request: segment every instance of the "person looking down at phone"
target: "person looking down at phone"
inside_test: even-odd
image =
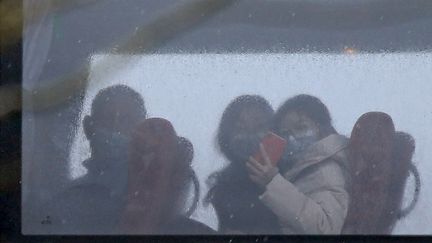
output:
[[[246,163],[251,155],[258,151],[261,139],[269,132],[274,111],[270,105],[264,98],[254,95],[243,95],[233,100],[224,111],[219,125],[217,139],[220,151],[227,159],[229,163],[225,168],[211,175],[209,179],[210,189],[206,198],[206,203],[212,203],[218,216],[219,226],[219,232],[226,234],[278,234],[282,233],[277,216],[265,205],[259,199],[259,195],[263,194],[263,189],[252,181],[247,170]]]
[[[251,157],[246,163],[250,178],[255,184],[264,189],[264,193],[259,196],[261,202],[269,208],[277,217],[284,234],[340,234],[347,214],[349,199],[347,191],[347,173],[346,166],[348,165],[347,154],[348,139],[338,134],[331,124],[331,117],[326,107],[318,98],[307,95],[299,95],[287,100],[277,111],[274,118],[274,132],[286,140],[287,144],[284,152],[276,167],[262,144],[260,146],[261,160]]]

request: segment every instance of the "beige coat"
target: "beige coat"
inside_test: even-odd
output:
[[[277,216],[284,233],[289,234],[340,234],[347,214],[349,199],[347,191],[347,157],[346,150],[348,138],[337,134],[329,136],[310,146],[288,171],[283,176],[278,173],[266,187],[266,191],[260,196],[261,201],[271,209]]]

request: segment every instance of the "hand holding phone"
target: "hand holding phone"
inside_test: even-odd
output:
[[[281,137],[272,132],[269,132],[262,140],[261,142],[270,159],[273,166],[276,166],[278,162],[281,158],[287,144],[287,141]],[[263,159],[261,152],[258,150],[254,156],[252,157],[258,161],[263,161],[264,157]]]
[[[276,176],[279,171],[277,164],[279,160],[280,160],[285,149],[286,142],[287,141],[273,133],[268,133],[262,140],[260,144],[260,149],[256,152],[255,156],[251,156],[246,165],[249,175],[250,179],[260,187],[264,189],[269,182]]]

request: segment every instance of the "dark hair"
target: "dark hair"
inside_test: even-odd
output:
[[[337,133],[337,132],[332,125],[332,120],[329,112],[326,106],[322,102],[319,98],[309,95],[301,94],[288,99],[284,102],[278,109],[275,115],[273,124],[273,128],[276,129],[285,115],[290,112],[297,112],[305,115],[314,121],[318,125],[320,132],[320,137],[322,138],[327,136],[331,134]]]
[[[265,113],[271,118],[274,114],[274,110],[266,99],[258,95],[243,95],[236,98],[228,105],[223,114],[219,125],[217,139],[220,150],[231,162],[234,158],[228,144],[228,140],[234,129],[234,124],[239,118],[241,111],[247,108],[256,108],[260,109]]]
[[[179,136],[178,141],[180,148],[180,159],[189,165],[191,164],[194,156],[194,150],[193,145],[190,141],[190,140],[184,137]]]
[[[193,145],[190,141],[190,140],[184,137],[178,137],[179,149],[180,149],[179,158],[186,166],[188,170],[189,175],[187,179],[183,184],[188,185],[190,179],[193,184],[194,188],[194,197],[191,205],[186,213],[187,218],[188,216],[189,218],[196,209],[198,205],[200,196],[200,186],[198,178],[196,174],[191,166],[192,161],[194,157],[194,150]]]
[[[125,85],[121,84],[119,85],[115,85],[104,88],[99,91],[93,100],[91,109],[91,113],[93,114],[108,103],[110,99],[113,99],[118,97],[125,98],[129,99],[134,101],[137,108],[143,112],[143,116],[145,117],[147,112],[145,106],[144,100],[140,94],[133,89]]]
[[[256,108],[261,110],[269,116],[269,124],[274,114],[274,111],[270,104],[262,97],[257,95],[244,95],[236,98],[227,107],[222,116],[218,131],[218,142],[220,150],[231,163],[220,171],[215,172],[209,176],[207,182],[209,186],[209,190],[204,200],[205,204],[212,203],[218,216],[220,227],[222,229],[228,228],[237,229],[246,233],[262,233],[269,232],[281,234],[277,217],[257,198],[262,192],[250,179],[246,170],[243,166],[244,163],[234,163],[236,159],[228,145],[228,140],[234,129],[234,124],[239,118],[240,113],[245,109],[250,108]],[[252,204],[256,206],[252,208],[248,206]]]

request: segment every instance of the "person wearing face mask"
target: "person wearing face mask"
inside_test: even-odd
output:
[[[348,176],[348,157],[347,153],[348,139],[336,132],[331,123],[331,117],[326,107],[318,98],[307,95],[299,95],[287,100],[277,111],[274,118],[273,131],[287,140],[287,145],[277,167],[273,166],[264,148],[261,146],[263,161],[258,161],[251,157],[247,164],[248,170],[251,180],[264,190],[260,197],[260,201],[265,205],[276,215],[284,233],[289,234],[340,234],[347,214],[349,199],[347,190]]]
[[[274,112],[271,106],[265,99],[260,96],[254,95],[243,95],[233,100],[224,111],[219,125],[217,139],[220,151],[225,157],[229,163],[226,167],[210,176],[208,181],[210,189],[206,197],[205,201],[212,204],[215,209],[218,218],[219,224],[218,232],[225,234],[278,234],[282,233],[277,217],[272,211],[259,200],[259,196],[263,191],[249,177],[246,166],[246,162],[251,155],[258,151],[260,142],[263,136],[270,130],[271,122]]]
[[[116,85],[100,90],[92,102],[91,114],[84,117],[83,122],[84,133],[89,141],[92,156],[82,163],[88,172],[82,177],[72,181],[71,186],[48,202],[49,212],[44,213],[42,219],[44,232],[58,234],[112,234],[118,222],[120,214],[126,200],[127,192],[129,143],[134,128],[146,118],[146,110],[141,95],[126,85]]]

